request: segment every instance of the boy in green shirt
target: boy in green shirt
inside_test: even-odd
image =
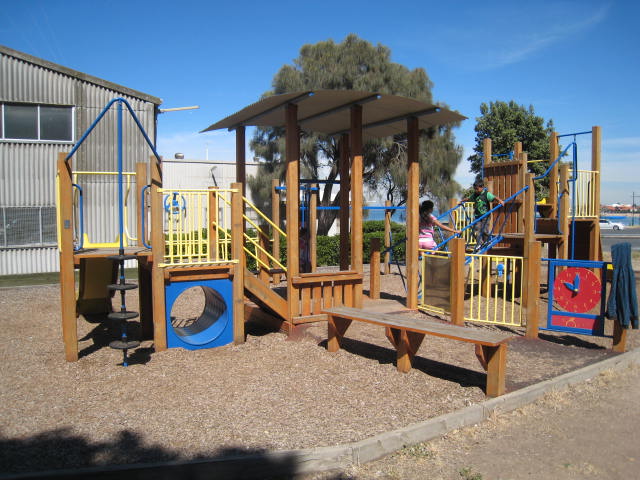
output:
[[[483,181],[478,180],[473,184],[474,192],[466,198],[462,199],[460,203],[469,202],[474,202],[474,215],[476,219],[487,213],[490,210],[492,201],[497,201],[500,205],[504,206],[503,200],[490,192],[484,187]],[[487,241],[489,237],[488,226],[489,215],[475,225],[476,244],[481,245]]]

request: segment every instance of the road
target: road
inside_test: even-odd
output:
[[[611,246],[616,243],[627,242],[632,244],[632,250],[640,250],[640,227],[628,227],[621,231],[607,230],[601,230],[602,247],[604,252],[610,252]]]

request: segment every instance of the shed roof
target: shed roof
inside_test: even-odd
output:
[[[94,76],[39,58],[23,52],[18,51],[2,45],[0,45],[0,53],[62,74],[111,90],[151,103],[155,105],[159,105],[163,102],[160,98],[125,87]]]
[[[362,106],[363,137],[368,138],[384,137],[406,132],[406,119],[410,117],[418,118],[419,128],[425,130],[431,127],[457,122],[467,118],[458,113],[439,106],[414,99],[393,95],[347,90],[322,90],[289,93],[267,97],[209,126],[200,133],[225,128],[231,130],[241,126],[277,127],[285,125],[285,105],[292,103],[298,104],[298,123],[302,129],[329,135],[335,135],[349,132],[350,124],[350,106],[358,104]]]

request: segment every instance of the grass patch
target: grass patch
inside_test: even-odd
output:
[[[464,468],[463,468],[459,471],[460,477],[464,479],[465,480],[482,480],[483,478],[481,474],[476,472],[473,472],[471,468],[470,467],[466,467]]]
[[[30,274],[20,275],[16,275],[0,276],[0,288],[4,288],[24,286],[33,286],[42,285],[59,284],[59,272],[51,272],[47,273]],[[125,269],[125,275],[126,279],[137,280],[137,268],[132,268],[130,269]],[[75,275],[76,285],[79,279],[79,272],[76,270]]]

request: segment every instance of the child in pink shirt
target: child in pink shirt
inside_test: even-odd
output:
[[[419,242],[419,248],[424,249],[431,250],[435,248],[437,244],[434,238],[434,227],[437,226],[441,229],[454,233],[459,233],[459,231],[451,228],[438,221],[432,214],[434,203],[430,200],[426,200],[420,205]]]

